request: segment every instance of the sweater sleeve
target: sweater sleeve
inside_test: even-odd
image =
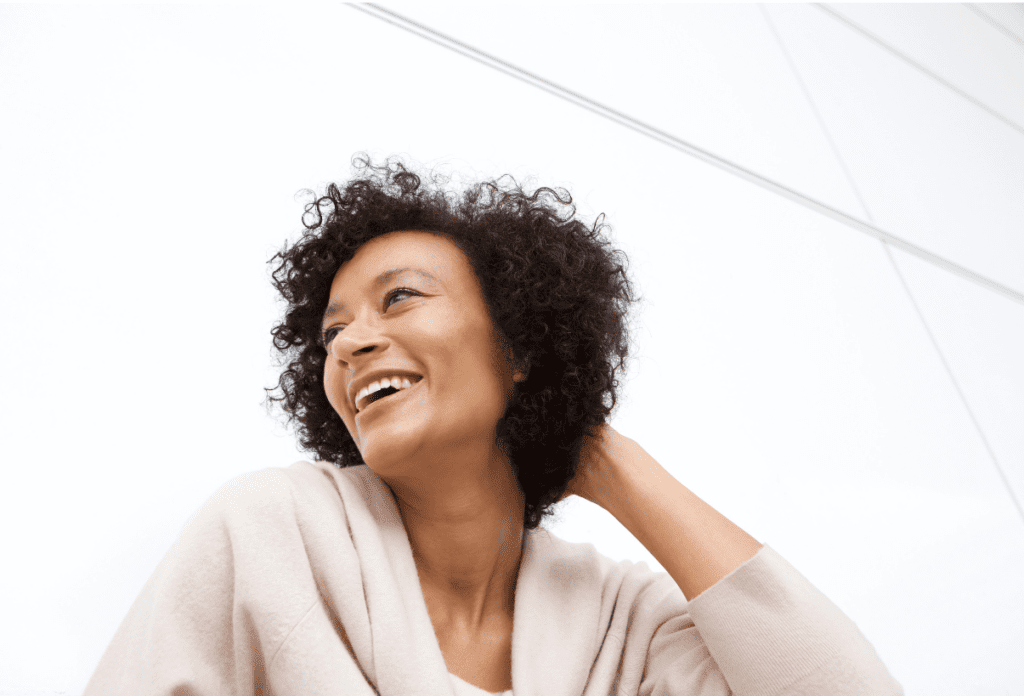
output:
[[[135,694],[150,696],[168,696],[181,693],[196,696],[257,692],[252,668],[246,669],[253,647],[244,626],[236,631],[234,612],[234,569],[231,538],[222,492],[202,508],[192,519],[147,582],[113,637],[84,692],[84,696]]]
[[[309,647],[343,645],[328,622],[296,520],[293,488],[281,469],[271,469],[240,476],[222,488],[194,517],[151,576],[112,639],[85,690],[84,696],[205,696],[315,693],[312,682],[351,684],[352,694],[369,690],[349,654],[325,656],[326,665],[309,664],[317,655],[294,656],[297,640]]]
[[[692,669],[692,648],[688,633],[694,626],[728,686],[729,693],[744,696],[900,696],[904,692],[855,623],[774,550],[765,546],[751,559],[687,604],[690,621],[667,621],[658,629],[652,641],[642,693],[675,694],[671,685],[687,681],[679,671]],[[718,679],[706,679],[699,694],[719,694],[722,690]]]

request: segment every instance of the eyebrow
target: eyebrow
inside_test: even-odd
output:
[[[440,283],[439,279],[429,272],[422,269],[410,267],[404,267],[387,270],[379,274],[372,283],[372,288],[376,290],[384,285],[394,278],[406,273],[412,273]],[[322,323],[344,310],[344,302],[336,302],[328,305],[322,318]]]

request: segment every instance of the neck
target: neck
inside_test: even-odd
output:
[[[395,495],[410,542],[427,605],[434,620],[467,628],[479,627],[496,616],[512,616],[515,588],[522,551],[524,501],[507,458],[496,450],[485,457],[477,457],[470,461],[445,457],[443,467],[416,467],[426,475],[410,480],[405,478],[387,481]]]

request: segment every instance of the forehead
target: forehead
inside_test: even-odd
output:
[[[440,234],[424,231],[396,231],[374,238],[360,247],[352,258],[341,266],[334,277],[331,289],[332,300],[337,295],[349,295],[375,285],[383,273],[388,278],[396,276],[394,271],[402,269],[420,269],[429,273],[450,290],[469,289],[466,285],[475,285],[476,278],[468,259],[457,245]]]
[[[385,264],[401,261],[418,261],[439,268],[467,261],[459,248],[447,238],[439,234],[426,231],[397,231],[385,234],[370,240],[361,246],[350,260],[340,267],[339,275],[378,263]]]

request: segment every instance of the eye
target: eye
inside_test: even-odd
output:
[[[410,289],[404,288],[399,288],[393,291],[392,291],[385,296],[384,307],[385,310],[391,306],[391,300],[395,297],[403,295],[416,296],[421,296],[420,293]]]
[[[345,325],[337,325],[323,330],[320,336],[320,344],[326,351],[333,340],[345,327]],[[391,300],[397,297],[401,299],[402,295],[415,296],[423,296],[419,292],[406,288],[398,288],[388,293],[385,298],[384,305],[384,310],[391,306]]]
[[[333,340],[341,330],[345,328],[342,324],[341,326],[334,326],[324,330],[321,334],[321,345],[326,351]]]

